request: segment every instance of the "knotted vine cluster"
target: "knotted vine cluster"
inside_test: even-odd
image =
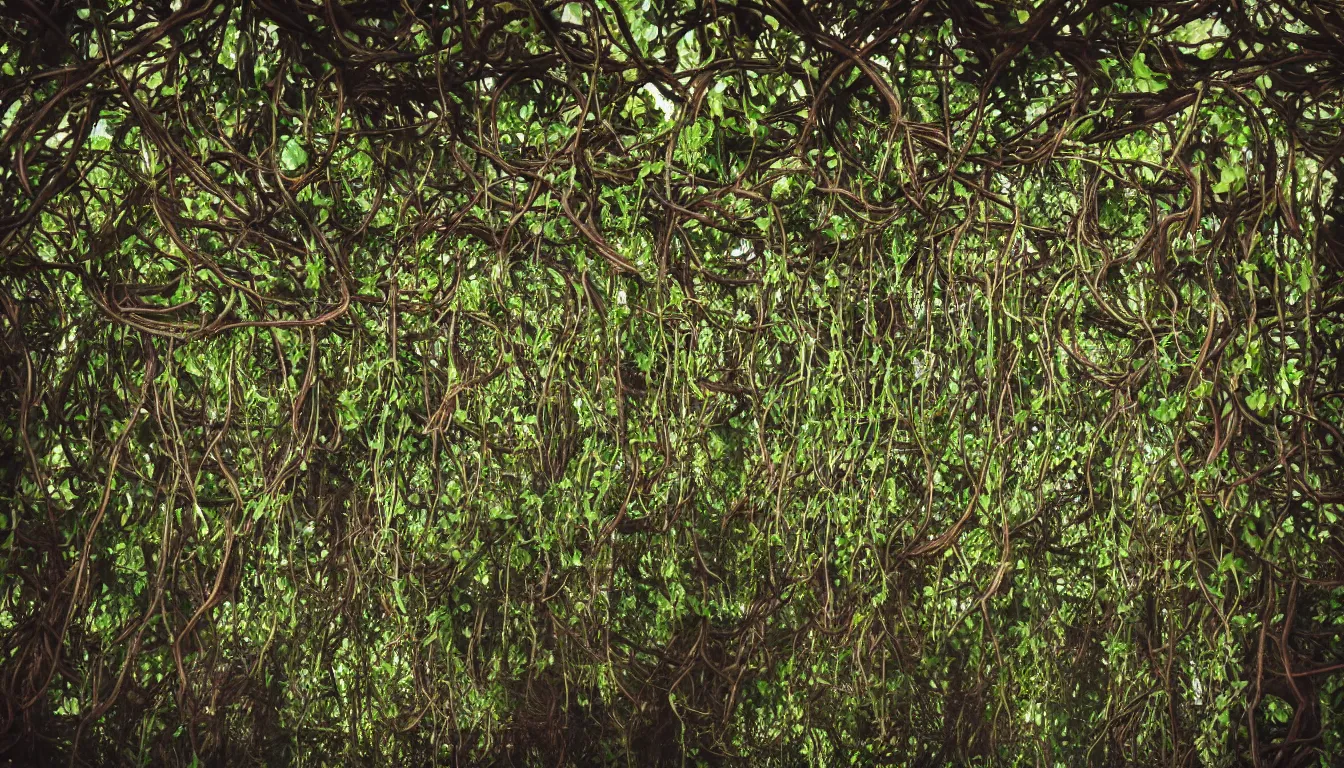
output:
[[[1344,7],[1329,1],[650,0],[369,2],[25,0],[4,7],[0,29],[0,756],[148,765],[247,764],[1311,765],[1344,751],[1344,259]]]

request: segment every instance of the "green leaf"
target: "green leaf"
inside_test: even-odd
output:
[[[1269,396],[1266,390],[1260,389],[1247,396],[1246,401],[1248,406],[1257,412],[1262,414],[1266,413]]]
[[[299,141],[295,138],[291,137],[286,142],[283,147],[281,155],[282,167],[288,171],[294,171],[302,167],[307,163],[308,157],[307,152]]]
[[[1158,75],[1147,65],[1145,53],[1139,53],[1131,60],[1131,65],[1138,90],[1145,92],[1157,92],[1166,88],[1165,76]]]

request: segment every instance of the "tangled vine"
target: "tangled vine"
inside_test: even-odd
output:
[[[256,765],[1324,765],[1344,744],[1344,5],[1306,0],[830,0],[463,0],[382,2],[245,0],[19,0],[0,7],[0,753],[17,764]]]

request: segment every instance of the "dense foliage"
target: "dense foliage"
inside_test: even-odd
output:
[[[1344,8],[1310,0],[1111,2],[1107,0],[649,0],[377,2],[22,0],[0,10],[0,740],[0,757],[137,764],[475,764],[1320,765],[1344,753],[1344,74]]]

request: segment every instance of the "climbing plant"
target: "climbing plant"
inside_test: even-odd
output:
[[[251,0],[19,0],[0,12],[0,755],[18,764],[239,765],[1326,765],[1344,751],[1344,10],[1329,1],[891,0],[402,0],[396,3]]]

